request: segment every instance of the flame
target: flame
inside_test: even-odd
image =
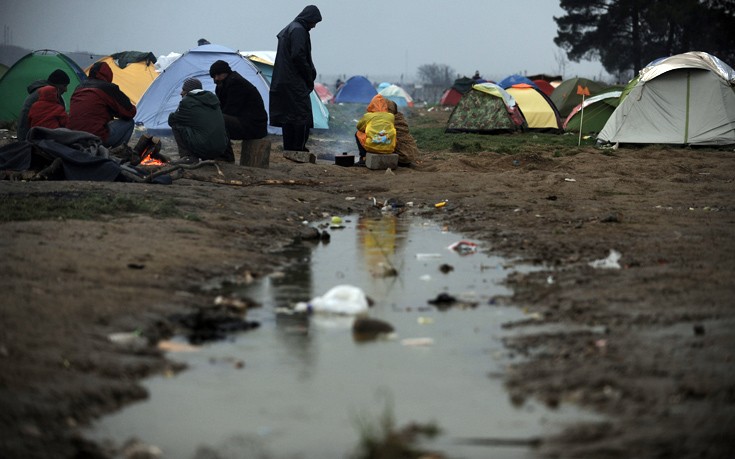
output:
[[[141,155],[142,158],[139,165],[148,166],[160,166],[166,164],[159,160],[152,157],[152,154],[155,153],[155,147],[147,147]]]

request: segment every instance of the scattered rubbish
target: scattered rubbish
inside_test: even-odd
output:
[[[426,282],[430,282],[432,279],[431,275],[427,274],[425,274],[419,277],[420,280]]]
[[[697,336],[701,336],[705,334],[705,329],[704,325],[700,324],[695,324],[693,327],[694,334]]]
[[[390,324],[382,320],[364,317],[360,317],[355,319],[352,326],[353,338],[357,341],[367,341],[376,339],[387,336],[394,332],[394,327]]]
[[[556,201],[558,199],[556,195],[550,195],[546,197],[547,200]]]
[[[555,283],[554,277],[550,275],[549,275],[546,280],[547,284],[551,285]]]
[[[330,222],[329,227],[332,229],[343,229],[344,227],[342,218],[338,216],[332,216]]]
[[[418,324],[423,325],[431,324],[434,323],[434,319],[430,317],[426,317],[422,316],[417,319]]]
[[[323,243],[327,243],[330,242],[331,238],[331,237],[330,233],[325,230],[326,231],[322,231],[320,235],[320,239]]]
[[[449,245],[448,249],[458,252],[461,255],[465,255],[472,254],[477,252],[477,244],[470,241],[462,240]]]
[[[177,352],[181,353],[186,352],[194,352],[199,351],[200,347],[190,345],[190,344],[178,342],[168,340],[164,340],[159,342],[157,346],[159,350],[170,352]]]
[[[350,196],[346,197],[345,196],[345,200],[350,201],[352,201],[356,199],[356,197]]]
[[[520,166],[520,161],[516,159],[517,160],[513,160],[513,165],[517,167],[518,166]]]
[[[441,258],[442,256],[441,254],[437,253],[419,253],[415,255],[417,259],[424,259]]]
[[[565,178],[564,180],[567,182],[576,182],[576,179],[572,178]]]
[[[450,265],[445,263],[446,264],[441,264],[439,267],[439,269],[442,273],[446,274],[454,270],[454,267]]]
[[[459,301],[453,296],[447,293],[439,293],[435,299],[426,301],[429,303],[436,306],[442,308],[450,307]]]
[[[621,257],[621,253],[613,249],[610,249],[608,257],[601,259],[595,260],[587,264],[592,267],[598,269],[620,269],[621,267],[618,262]]]
[[[226,307],[222,306],[210,307],[199,308],[194,312],[186,314],[175,314],[171,316],[171,320],[187,330],[187,337],[190,343],[195,344],[199,344],[204,342],[224,339],[231,333],[238,331],[245,331],[261,326],[258,322],[244,320],[242,316],[242,312],[235,312]]]
[[[113,333],[108,335],[108,340],[118,345],[134,348],[142,348],[148,346],[148,340],[142,336],[140,329],[132,332],[123,332]]]
[[[434,204],[435,209],[436,208],[440,208],[446,206],[447,202],[446,199],[445,201],[441,201],[437,203]]]
[[[434,344],[434,339],[426,337],[420,338],[409,338],[401,340],[401,344],[405,346],[414,347],[423,347],[430,346]]]
[[[214,305],[219,306],[223,306],[228,308],[234,311],[243,312],[250,308],[259,306],[251,300],[243,299],[235,297],[226,297],[222,295],[218,295],[214,301]]]
[[[347,285],[339,285],[332,288],[323,295],[315,297],[308,302],[301,302],[297,303],[294,309],[297,312],[304,312],[327,313],[347,315],[358,315],[367,312],[368,308],[368,301],[363,291],[358,287]]]
[[[133,269],[140,270],[145,268],[145,264],[137,263],[128,263],[127,266],[129,269]]]

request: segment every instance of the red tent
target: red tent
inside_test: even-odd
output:
[[[548,96],[550,96],[554,90],[555,89],[550,83],[545,80],[537,79],[538,80],[533,80],[533,81],[542,92]]]
[[[446,90],[440,99],[440,104],[444,106],[456,106],[459,102],[462,97],[462,93],[456,89],[452,88]]]
[[[314,85],[314,89],[321,101],[325,104],[332,103],[333,95],[325,85],[321,83],[315,82]]]

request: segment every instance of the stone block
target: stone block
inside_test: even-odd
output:
[[[367,168],[373,170],[378,170],[393,169],[397,168],[398,164],[398,154],[379,154],[367,152],[365,162]]]
[[[316,164],[316,155],[308,152],[302,151],[289,151],[287,150],[283,152],[284,159],[285,158],[295,162],[302,163],[311,163]]]

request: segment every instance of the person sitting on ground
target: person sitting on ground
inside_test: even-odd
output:
[[[181,92],[182,99],[176,111],[169,115],[168,123],[171,127],[179,152],[180,159],[175,162],[182,164],[197,164],[199,160],[218,159],[223,159],[229,143],[225,127],[225,123],[217,96],[213,93],[202,89],[202,82],[192,77],[184,81]]]
[[[236,71],[232,71],[228,63],[222,60],[217,60],[210,66],[210,74],[216,85],[215,92],[219,100],[224,119],[228,137],[232,140],[245,140],[260,139],[266,137],[267,133],[268,116],[261,96],[256,87]],[[227,154],[227,161],[234,162],[234,154],[230,143]]]
[[[395,152],[396,140],[395,118],[394,114],[389,112],[388,104],[389,100],[378,94],[372,99],[367,108],[367,111],[358,122],[356,127],[357,131],[355,135],[360,158],[357,165],[362,167],[365,163],[366,152],[388,154]]]
[[[69,118],[67,128],[91,133],[101,138],[103,146],[113,148],[123,145],[127,146],[133,132],[136,109],[128,97],[120,89],[116,84],[112,83],[113,77],[112,70],[106,62],[96,62],[90,70],[89,77],[76,88],[71,98]]]
[[[43,87],[51,85],[57,89],[58,93],[58,102],[66,111],[66,107],[62,95],[65,93],[70,82],[69,76],[62,69],[56,69],[50,74],[46,80],[38,80],[32,83],[27,87],[28,95],[25,100],[21,109],[17,129],[17,139],[22,141],[26,139],[30,127],[28,123],[28,117],[31,106],[38,100],[39,96],[38,90]]]
[[[28,124],[30,128],[37,127],[42,127],[50,129],[55,129],[65,127],[68,121],[68,117],[64,105],[59,102],[59,95],[58,90],[55,86],[49,85],[43,87],[38,90],[38,99],[30,107],[28,118]]]
[[[397,104],[393,101],[387,99],[388,111],[394,115],[394,126],[396,130],[396,145],[394,151],[398,156],[398,167],[413,167],[419,155],[419,150],[415,140],[411,134],[405,117],[398,109]]]

